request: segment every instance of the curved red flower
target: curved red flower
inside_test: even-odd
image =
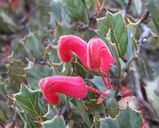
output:
[[[78,36],[70,35],[65,35],[67,36],[63,36],[59,39],[58,44],[58,53],[59,57],[63,62],[68,63],[70,60],[71,62],[72,57],[72,53],[75,53],[81,61],[83,65],[87,67],[87,57],[86,55],[87,51],[86,53],[87,49],[87,43],[79,37]]]
[[[87,65],[88,65],[90,69],[99,69],[103,72],[108,72],[112,66],[115,62],[115,61],[108,47],[101,39],[97,38],[95,38],[91,39],[88,43],[87,50]]]
[[[89,41],[88,44],[83,40],[79,37],[71,35],[66,35],[68,36],[62,36],[59,41],[58,48],[58,54],[60,59],[64,62],[68,63],[72,58],[72,52],[76,54],[83,64],[86,67],[91,70],[95,69],[99,69],[98,70],[103,80],[105,86],[109,89],[113,88],[111,86],[109,71],[112,66],[115,62],[115,61],[108,47],[102,40],[98,38],[94,38]],[[105,72],[107,76],[107,82],[106,82],[102,73],[103,72]]]
[[[87,95],[87,90],[86,85],[84,81],[81,77],[76,77],[60,76],[52,76],[48,77],[41,79],[39,83],[40,89],[41,89],[43,94],[47,101],[51,104],[55,104],[55,105],[59,103],[59,98],[57,94],[60,93],[61,93],[71,96],[75,98],[80,98],[82,99],[86,97]]]

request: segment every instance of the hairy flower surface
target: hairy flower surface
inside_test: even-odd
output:
[[[80,98],[82,99],[86,97],[87,95],[87,90],[86,85],[84,81],[81,77],[76,77],[60,76],[52,76],[48,77],[41,79],[39,83],[40,89],[41,89],[43,94],[46,99],[50,104],[54,104],[55,105],[59,103],[59,98],[57,94],[60,93],[61,93],[71,96],[75,98]]]
[[[88,42],[87,51],[87,65],[88,65],[90,69],[99,69],[103,72],[108,72],[114,63],[115,62],[113,57],[108,47],[101,39],[97,38],[93,38]]]
[[[68,63],[70,60],[71,62],[73,52],[75,54],[76,54],[82,63],[83,65],[87,67],[87,57],[86,55],[87,51],[86,53],[87,49],[87,43],[79,37],[78,36],[70,35],[65,35],[67,36],[63,36],[59,39],[58,44],[58,53],[59,57],[63,62]]]
[[[68,63],[72,58],[72,52],[76,54],[81,61],[84,66],[88,68],[93,70],[94,69],[99,69],[103,72],[108,72],[109,70],[115,62],[115,61],[108,47],[101,39],[97,38],[92,38],[88,43],[88,44],[83,40],[80,37],[72,35],[67,35],[61,37],[58,42],[58,53],[59,57],[63,62]]]

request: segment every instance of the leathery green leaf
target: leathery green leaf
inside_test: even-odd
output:
[[[127,28],[121,12],[120,12],[113,14],[111,12],[107,12],[106,16],[98,19],[97,22],[98,28],[97,32],[99,36],[100,37],[105,40],[107,34],[110,29],[111,33],[111,41],[116,44],[119,54],[120,58],[121,57],[126,53],[127,49],[128,38],[127,33]]]
[[[110,117],[101,118],[100,121],[100,128],[141,128],[143,121],[143,120],[140,113],[135,111],[128,107],[129,108],[124,109],[120,109],[119,114],[116,118],[112,118],[109,116]]]
[[[56,115],[53,119],[45,121],[46,122],[42,122],[42,126],[45,128],[66,128],[66,125],[64,120],[62,116],[60,115]]]

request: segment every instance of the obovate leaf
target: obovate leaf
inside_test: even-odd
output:
[[[100,119],[100,128],[141,128],[143,121],[143,120],[140,113],[137,112],[128,107],[129,108],[124,109],[120,109],[119,114],[116,118],[107,117],[103,118]]]
[[[98,28],[97,32],[99,36],[100,37],[104,40],[106,41],[106,37],[109,30],[111,31],[111,40],[114,44],[115,42],[119,53],[120,58],[121,57],[125,54],[127,50],[127,46],[128,40],[126,24],[125,23],[121,12],[120,12],[113,14],[110,12],[108,12],[105,17],[99,18],[97,21]]]
[[[64,120],[62,116],[60,115],[56,115],[53,119],[45,121],[46,122],[42,122],[42,126],[45,128],[66,128],[66,125]]]

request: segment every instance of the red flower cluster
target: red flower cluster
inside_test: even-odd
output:
[[[75,53],[81,61],[84,66],[91,70],[98,69],[99,69],[103,72],[108,72],[110,68],[111,68],[115,61],[114,60],[113,56],[112,56],[110,51],[108,47],[102,40],[98,38],[94,38],[89,41],[88,44],[83,40],[80,38],[76,36],[70,35],[66,35],[68,36],[62,36],[59,41],[58,52],[58,54],[60,58],[63,62],[68,63],[72,58],[72,53]]]
[[[108,89],[111,89],[110,83],[110,79],[108,73],[110,69],[114,63],[115,62],[113,57],[108,47],[101,39],[97,38],[93,38],[87,43],[79,37],[71,35],[66,35],[68,36],[63,36],[59,39],[58,46],[58,53],[59,57],[63,62],[67,63],[71,61],[73,52],[78,58],[79,58],[84,66],[90,70],[98,69],[99,72]],[[76,77],[56,76],[51,76],[53,77],[48,77],[40,80],[39,85],[47,101],[52,104],[58,104],[59,100],[57,93],[63,93],[70,96],[77,98],[85,98],[87,95],[87,90],[94,92],[103,96],[108,96],[109,94],[105,92],[105,93],[90,87],[85,84],[84,80],[80,77]],[[107,77],[107,82],[106,82],[102,73],[103,73],[105,72],[108,78]]]

